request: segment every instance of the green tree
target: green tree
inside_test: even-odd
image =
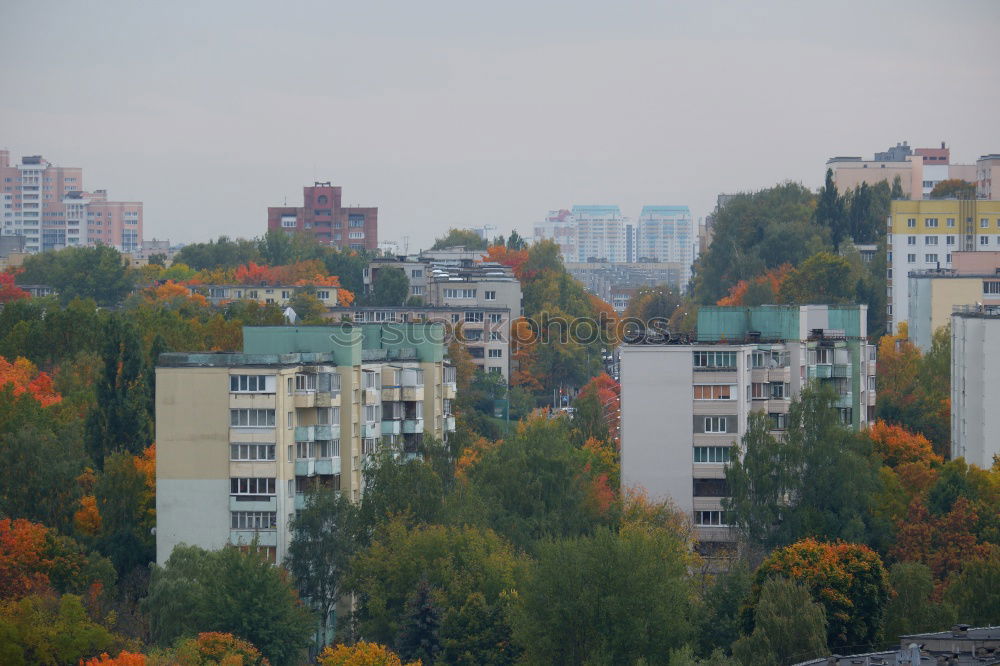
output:
[[[821,252],[804,261],[800,266],[792,271],[782,284],[780,296],[784,303],[844,303],[853,301],[856,283],[852,279],[852,267],[845,258],[826,252]]]
[[[976,184],[957,178],[950,178],[936,183],[929,196],[932,199],[943,199],[947,198],[968,199],[974,199],[976,196]]]
[[[738,561],[729,569],[718,574],[704,595],[702,604],[695,616],[696,620],[698,653],[707,656],[720,649],[726,651],[741,635],[742,622],[739,613],[741,605],[750,592],[751,584],[751,572],[744,562]]]
[[[734,657],[738,663],[744,666],[780,666],[825,656],[828,652],[826,641],[826,614],[822,605],[815,602],[806,588],[799,583],[782,578],[773,578],[766,581],[761,588],[759,601],[754,611],[754,628],[751,634],[735,641],[732,647]]]
[[[288,304],[296,313],[298,322],[322,321],[322,316],[326,311],[326,307],[323,303],[317,296],[315,287],[308,287],[298,288]]]
[[[154,565],[148,596],[142,604],[149,617],[151,637],[160,645],[168,646],[178,638],[194,636],[200,632],[213,631],[230,633],[250,641],[276,666],[299,664],[309,641],[313,620],[298,598],[286,575],[252,545],[245,550],[229,545],[218,551],[207,551],[194,546],[177,545],[163,567]]]
[[[200,270],[218,268],[234,268],[252,261],[260,261],[260,255],[257,242],[243,239],[231,239],[226,236],[221,236],[217,239],[204,243],[194,243],[186,245],[179,250],[174,258],[174,264],[185,264],[195,270]]]
[[[433,664],[441,650],[440,639],[441,613],[435,602],[429,582],[422,578],[406,603],[399,632],[395,642],[395,650],[403,660],[420,660],[424,663]]]
[[[26,258],[22,271],[17,277],[18,284],[46,284],[55,289],[64,304],[76,298],[93,299],[98,305],[107,306],[119,304],[134,287],[134,279],[127,267],[127,262],[117,250],[109,246],[99,245],[92,247],[70,247],[62,250],[41,253]]]
[[[334,611],[337,603],[344,594],[343,588],[350,559],[358,549],[358,508],[341,494],[331,490],[317,489],[307,494],[305,508],[297,513],[291,525],[292,536],[285,564],[300,594],[316,611],[319,621],[319,649],[330,642],[335,625]]]
[[[624,314],[625,317],[635,318],[644,323],[648,323],[654,319],[669,320],[681,303],[680,295],[673,289],[666,284],[653,287],[640,287],[629,301],[629,305]]]
[[[946,600],[955,606],[959,621],[977,626],[995,626],[1000,624],[1000,547],[994,546],[989,557],[970,561],[964,565],[960,573],[953,575],[945,595]]]
[[[148,394],[149,386],[146,376],[150,369],[143,354],[135,326],[122,315],[116,314],[109,318],[104,328],[104,343],[102,354],[104,368],[97,386],[97,405],[87,418],[85,438],[88,452],[98,467],[103,466],[104,458],[112,452],[122,450],[138,455],[151,443],[153,436],[152,416],[149,411],[150,399]]]
[[[925,564],[913,562],[899,562],[890,567],[889,578],[893,594],[886,608],[885,638],[889,642],[895,641],[902,635],[919,633],[937,630],[954,622],[953,609],[949,606],[938,603],[934,600],[934,582],[931,570]]]
[[[488,241],[477,233],[471,230],[451,228],[446,236],[437,238],[431,249],[438,250],[454,247],[463,247],[467,250],[480,250],[484,251],[487,249]]]
[[[395,516],[403,516],[412,524],[430,523],[437,522],[444,506],[445,482],[439,475],[432,463],[418,457],[407,460],[389,447],[382,447],[374,459],[368,462],[364,471],[365,489],[359,510],[363,538],[369,538],[380,525],[384,524]]]
[[[0,656],[5,664],[42,664],[49,665],[76,664],[86,658],[99,656],[102,652],[113,650],[120,642],[105,627],[92,621],[88,616],[80,597],[69,593],[58,597],[54,595],[26,597],[18,601],[0,601]]]
[[[666,664],[671,650],[681,647],[690,636],[686,540],[672,530],[629,528],[616,533],[603,528],[591,536],[544,542],[538,548],[538,560],[520,591],[521,605],[515,624],[515,638],[525,649],[525,664],[635,663]]]
[[[528,248],[528,243],[524,238],[520,236],[516,230],[512,230],[512,231],[506,242],[506,248],[513,250],[522,250]]]
[[[833,179],[833,170],[829,167],[826,173],[824,186],[820,191],[814,215],[815,222],[830,229],[831,237],[834,249],[839,248],[841,242],[847,234],[847,227],[843,202],[839,195]]]
[[[401,306],[409,294],[409,282],[403,269],[389,267],[380,269],[375,276],[372,293],[368,300],[371,305],[378,306]]]
[[[136,567],[143,567],[153,560],[155,553],[155,538],[152,531],[155,526],[155,496],[147,484],[148,478],[138,467],[132,454],[118,452],[106,457],[104,469],[98,478],[94,493],[101,518],[101,529],[98,539],[98,545],[101,551],[110,558],[118,572],[124,574]]]
[[[295,259],[293,236],[283,230],[275,229],[270,229],[258,241],[258,252],[263,262],[270,266],[280,266],[293,263]]]

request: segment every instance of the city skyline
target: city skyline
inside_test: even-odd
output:
[[[915,147],[949,143],[953,162],[968,163],[1000,147],[1000,131],[994,119],[1000,92],[988,85],[1000,48],[990,34],[1000,16],[996,3],[969,2],[961,13],[935,3],[843,4],[833,13],[789,3],[766,3],[749,10],[733,2],[680,7],[629,6],[607,15],[597,3],[537,7],[517,3],[469,12],[453,2],[424,8],[397,6],[389,17],[372,7],[333,8],[313,2],[273,9],[261,4],[147,7],[109,1],[98,9],[41,4],[0,8],[0,39],[9,54],[0,61],[0,79],[11,94],[0,105],[0,144],[15,156],[41,154],[58,166],[78,167],[122,200],[145,202],[145,236],[190,243],[224,235],[251,237],[264,233],[268,205],[297,205],[303,185],[325,180],[345,188],[345,205],[379,207],[379,238],[409,241],[410,250],[428,246],[449,228],[492,225],[505,235],[514,227],[524,236],[545,211],[570,203],[609,203],[634,211],[649,203],[689,205],[695,220],[709,213],[719,192],[747,191],[794,179],[813,189],[821,185],[828,157],[846,154],[869,155],[904,139]],[[960,106],[943,102],[956,97],[971,101]]]

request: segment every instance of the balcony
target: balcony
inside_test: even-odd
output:
[[[361,430],[361,438],[375,438],[380,436],[381,432],[381,427],[380,422],[368,422],[366,423],[362,423]]]
[[[402,401],[424,401],[424,388],[421,384],[420,386],[403,386],[401,390],[402,392]]]
[[[380,389],[372,387],[363,389],[362,394],[362,403],[366,405],[372,405],[380,403]]]
[[[231,530],[230,533],[229,543],[236,546],[253,544],[255,538],[259,546],[277,546],[277,530],[271,530]]]
[[[789,382],[790,370],[788,367],[783,367],[779,368],[773,368],[767,370],[768,382]]]
[[[315,476],[315,459],[311,458],[297,458],[295,461],[295,476]]]
[[[444,387],[444,393],[443,398],[449,400],[455,400],[457,393],[457,386],[455,382],[447,382],[443,385]]]
[[[294,406],[299,409],[306,408],[321,407],[340,406],[339,393],[333,393],[325,391],[301,391],[294,394],[293,398]]]
[[[833,376],[832,365],[828,364],[821,364],[808,367],[808,379],[828,379]]]
[[[229,501],[230,511],[268,511],[273,512],[277,510],[276,496],[248,496],[230,495]]]
[[[383,420],[381,423],[381,435],[397,435],[401,434],[401,421],[397,420]]]
[[[340,474],[341,472],[341,460],[340,456],[333,456],[335,457],[323,458],[319,458],[315,459],[315,474],[326,476]]]
[[[397,386],[383,386],[381,393],[381,400],[384,402],[395,402],[401,400],[401,387]]]
[[[421,417],[415,419],[405,419],[402,423],[402,432],[406,434],[424,433],[424,421]]]
[[[839,394],[835,402],[835,407],[853,407],[853,392],[847,392],[845,393]]]
[[[444,430],[448,432],[456,432],[456,427],[455,418],[452,414],[444,417]]]
[[[328,441],[340,438],[340,425],[312,425],[310,426],[297,426],[295,429],[295,441],[299,442],[318,441]]]
[[[300,511],[304,509],[306,504],[305,494],[300,492],[296,492],[294,498],[294,508],[296,511]]]
[[[847,378],[851,376],[851,366],[848,364],[834,364],[832,367],[832,377],[837,378]]]

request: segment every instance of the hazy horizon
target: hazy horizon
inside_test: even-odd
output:
[[[1000,152],[1000,80],[995,71],[1000,58],[1000,2],[846,2],[823,6],[792,2],[605,5],[593,2],[380,4],[222,2],[145,5],[115,0],[94,5],[0,0],[0,91],[0,145],[16,157],[39,153],[57,165],[83,167],[86,189],[107,188],[110,199],[144,201],[145,237],[187,242],[264,233],[267,205],[301,205],[301,188],[319,179],[343,186],[344,203],[379,206],[379,240],[409,240],[410,250],[425,247],[450,227],[491,225],[527,235],[548,210],[580,204],[616,204],[631,217],[644,205],[689,205],[696,219],[711,211],[717,193],[753,190],[791,179],[814,189],[822,183],[826,160],[835,154],[867,157],[904,139],[917,148],[949,143],[953,162],[968,163],[985,153]]]

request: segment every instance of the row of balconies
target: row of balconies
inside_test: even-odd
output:
[[[320,425],[298,426],[295,429],[295,442],[326,441],[340,439],[341,428],[339,424],[333,424],[329,425]]]
[[[819,364],[808,366],[807,373],[807,378],[812,379],[847,378],[851,377],[852,368],[851,364]]]
[[[381,400],[385,402],[412,401],[424,401],[424,386],[383,386],[381,390]],[[369,401],[368,391],[377,391],[377,389],[366,389],[365,396],[365,404],[376,404],[375,395],[371,395],[371,401]]]
[[[325,458],[308,458],[295,460],[295,476],[337,475],[341,473],[341,460],[340,456]]]

